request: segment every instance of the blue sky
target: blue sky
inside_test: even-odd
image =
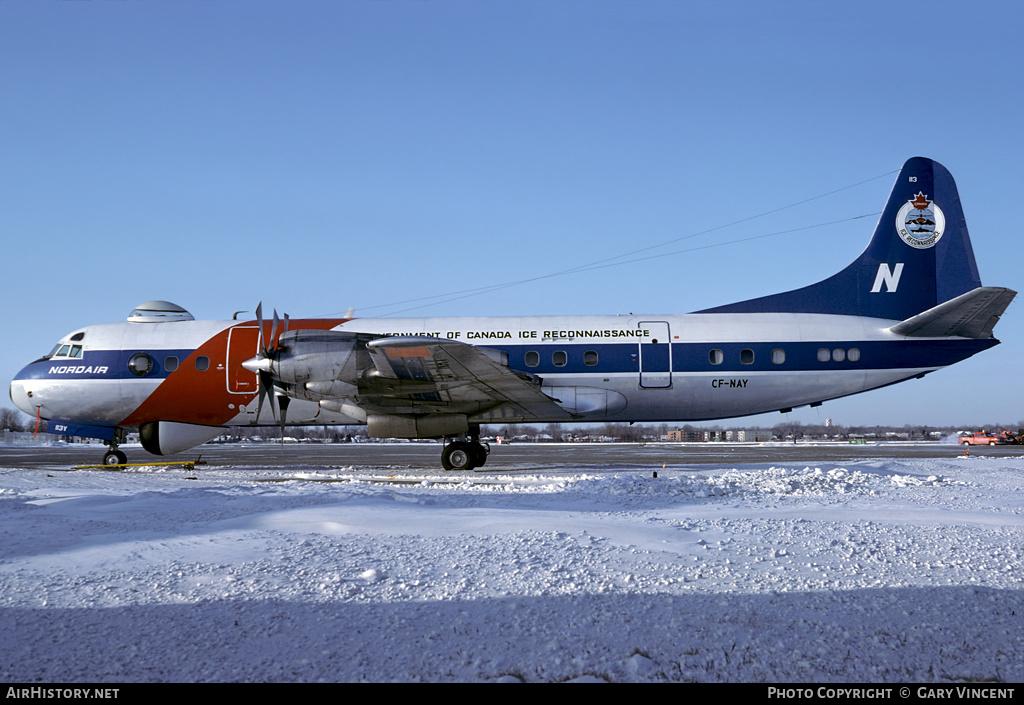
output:
[[[142,300],[171,299],[201,318],[223,318],[261,302],[295,317],[338,314],[353,306],[360,315],[464,315],[684,313],[809,284],[839,270],[863,251],[901,163],[911,156],[930,156],[949,168],[957,180],[984,284],[1022,290],[1017,204],[1024,189],[1020,136],[1023,4],[1008,2],[745,2],[421,1],[21,2],[0,2],[0,125],[0,226],[6,326],[0,371],[7,380],[62,335],[83,324],[121,320]],[[1015,423],[1024,418],[1024,309],[1015,301],[995,331],[1004,345],[921,380],[795,412],[748,418],[744,423],[939,424]],[[641,250],[644,260],[557,276],[548,275]],[[461,293],[514,282],[526,283],[471,295]]]

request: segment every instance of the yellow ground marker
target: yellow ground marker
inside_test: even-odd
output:
[[[90,469],[117,470],[126,468],[147,467],[176,466],[180,466],[191,471],[197,465],[205,465],[207,461],[201,461],[201,455],[198,459],[191,461],[157,462],[139,463],[130,463],[106,465],[107,464],[81,465],[73,466],[73,470]]]

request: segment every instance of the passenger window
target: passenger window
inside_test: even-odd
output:
[[[584,354],[584,364],[588,366],[596,366],[598,362],[598,353],[595,351],[586,351]]]
[[[166,372],[171,372],[175,371],[178,367],[179,359],[175,356],[168,356],[165,358],[164,365]]]
[[[859,349],[855,348],[851,348],[847,353],[847,359],[852,362],[856,362],[860,360],[860,353]]]
[[[837,348],[832,351],[832,356],[833,360],[837,362],[841,362],[845,360],[846,355],[844,349]]]
[[[771,360],[773,364],[782,365],[785,361],[785,350],[777,348],[771,350]]]
[[[753,364],[754,360],[754,354],[753,350],[749,349],[742,349],[740,355],[740,359],[741,363],[746,365]]]
[[[209,358],[206,356],[198,356],[195,361],[195,367],[197,371],[204,371],[208,370],[209,366]]]
[[[829,362],[831,355],[829,350],[825,348],[820,348],[817,353],[817,358],[819,362]]]
[[[555,366],[565,366],[567,362],[567,355],[565,351],[555,351],[552,356],[552,361]]]
[[[525,356],[525,362],[526,366],[531,367],[535,367],[539,365],[540,360],[539,353],[535,351],[528,351]]]
[[[717,349],[713,349],[709,351],[709,363],[713,365],[720,365],[724,360],[724,354],[722,350]]]

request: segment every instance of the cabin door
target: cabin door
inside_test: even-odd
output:
[[[259,348],[259,328],[255,326],[235,326],[229,330],[227,349],[227,389],[230,393],[243,394],[256,394],[258,390],[258,379],[256,374],[244,368],[241,363],[257,355]]]
[[[660,321],[640,321],[639,329],[647,333],[639,337],[640,377],[640,387],[645,388],[667,388],[671,386],[671,342],[670,331],[668,322]]]

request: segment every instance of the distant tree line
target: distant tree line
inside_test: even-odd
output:
[[[927,440],[939,440],[963,431],[1004,429],[1011,430],[1024,429],[1024,419],[1015,423],[948,426],[915,425],[907,424],[901,427],[881,425],[863,426],[849,426],[785,422],[769,427],[734,425],[697,426],[690,424],[673,424],[669,423],[647,424],[610,423],[598,424],[549,424],[545,425],[513,424],[487,427],[482,435],[493,437],[501,436],[512,441],[529,442],[545,441],[566,442],[656,442],[665,440],[673,429],[683,431],[684,438],[710,437],[714,440],[737,440],[742,430],[747,440],[769,438],[780,441],[803,440],[846,440],[858,438],[874,439]]]
[[[488,439],[499,437],[517,442],[656,442],[665,440],[671,430],[681,430],[691,437],[711,431],[716,439],[725,440],[730,431],[733,439],[737,431],[757,432],[759,439],[769,433],[775,441],[868,438],[894,438],[910,440],[937,440],[962,431],[1024,429],[1024,419],[1013,423],[948,426],[936,426],[907,424],[901,427],[880,425],[868,426],[850,426],[783,422],[769,428],[738,425],[697,426],[690,424],[659,423],[655,424],[604,423],[584,424],[519,424],[487,425],[481,428],[481,436]],[[285,428],[284,436],[291,439],[333,443],[367,441],[366,426],[306,426]],[[268,441],[280,440],[282,432],[279,427],[237,427],[226,429],[220,442],[240,442],[257,438]],[[22,412],[8,408],[0,408],[0,429],[15,431],[33,430],[35,422]]]
[[[21,412],[6,408],[0,409],[0,429],[4,430],[19,431],[23,431],[27,429],[27,416]]]

